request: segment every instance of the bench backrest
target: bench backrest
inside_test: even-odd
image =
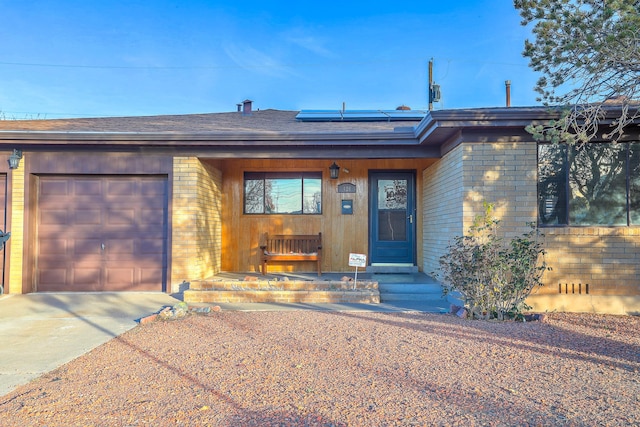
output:
[[[322,246],[321,237],[321,233],[314,235],[285,235],[281,234],[275,235],[265,235],[265,239],[266,246],[265,250],[269,253],[277,253],[281,254],[296,253],[304,254],[317,253]]]

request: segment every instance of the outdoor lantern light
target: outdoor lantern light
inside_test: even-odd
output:
[[[19,166],[20,160],[22,157],[22,151],[17,149],[14,149],[12,153],[9,157],[8,160],[9,168],[12,169],[17,169]]]
[[[333,179],[337,179],[339,175],[339,172],[340,168],[334,161],[330,167],[329,166],[330,174],[330,178]]]

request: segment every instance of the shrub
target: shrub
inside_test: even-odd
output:
[[[493,217],[493,205],[485,203],[485,213],[476,217],[467,235],[455,237],[453,243],[448,246],[448,252],[439,259],[440,273],[436,275],[444,282],[443,290],[445,294],[455,291],[460,294],[471,318],[487,319],[494,318],[501,320],[509,318],[522,318],[522,311],[530,309],[525,302],[526,298],[536,289],[542,285],[541,278],[547,267],[544,257],[544,251],[539,240],[540,235],[534,223],[529,224],[531,230],[506,242],[498,234],[499,221]]]

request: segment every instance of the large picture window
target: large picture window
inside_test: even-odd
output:
[[[244,214],[322,214],[322,200],[321,172],[302,172],[298,173],[284,172],[280,173],[260,172],[245,172],[244,177]]]
[[[640,225],[640,142],[630,143],[590,143],[580,147],[557,144],[538,144],[538,201],[539,223],[543,225],[563,225],[586,226],[594,225],[613,226]]]

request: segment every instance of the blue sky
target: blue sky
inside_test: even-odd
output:
[[[533,87],[538,77],[520,53],[531,29],[520,26],[520,19],[510,0],[446,1],[357,1],[331,2],[163,0],[136,1],[0,0],[0,118],[8,119],[180,114],[234,111],[237,103],[250,98],[258,109],[340,109],[344,101],[347,109],[393,109],[402,104],[418,109],[427,109],[428,61],[434,59],[434,81],[441,86],[442,98],[434,109],[505,106],[505,80],[510,80],[512,106],[538,105]]]

